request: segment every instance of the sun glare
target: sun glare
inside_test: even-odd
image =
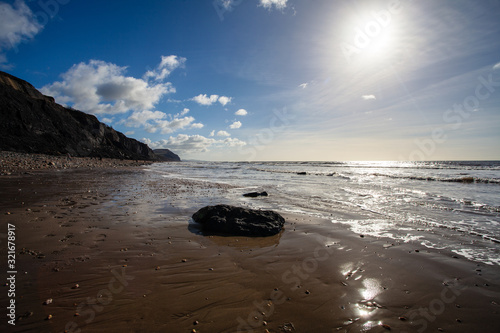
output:
[[[356,15],[345,19],[342,23],[342,41],[340,48],[345,58],[351,63],[357,63],[361,65],[367,65],[377,61],[383,61],[389,59],[394,54],[397,47],[397,29],[394,15],[388,10],[373,11],[367,10],[365,13]]]

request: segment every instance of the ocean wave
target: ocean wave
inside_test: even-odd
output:
[[[426,181],[445,182],[452,183],[475,184],[500,184],[500,179],[496,178],[485,178],[470,176],[465,174],[458,177],[448,177],[426,176],[399,175],[379,173],[371,173],[366,176],[377,177],[385,177],[395,179],[403,179],[421,181]],[[263,172],[285,174],[295,174],[303,176],[319,176],[338,177],[344,179],[352,179],[352,177],[348,176],[344,173],[334,172],[301,171],[297,170],[282,170],[259,168],[255,167],[250,169],[254,171]]]
[[[476,183],[491,184],[500,184],[500,179],[483,178],[470,176],[453,177],[445,178],[447,177],[421,176],[394,175],[383,174],[379,173],[373,173],[369,176],[382,177],[386,177],[396,179],[404,179],[424,181],[433,181],[444,182],[457,183],[472,184]]]

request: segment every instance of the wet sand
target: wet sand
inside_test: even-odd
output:
[[[498,266],[479,265],[450,253],[427,249],[416,243],[393,243],[389,240],[357,235],[327,221],[301,215],[283,214],[287,220],[283,233],[267,238],[205,236],[188,220],[196,210],[207,204],[230,203],[224,196],[230,189],[227,185],[159,177],[140,168],[72,170],[37,172],[28,175],[0,177],[0,212],[2,219],[0,258],[4,263],[7,258],[7,223],[16,225],[16,326],[7,325],[7,316],[1,314],[0,331],[5,332],[267,332],[500,332],[500,270]],[[8,286],[3,286],[1,308],[6,312]],[[2,265],[2,282],[7,280],[5,265]],[[194,192],[204,194],[191,197]]]

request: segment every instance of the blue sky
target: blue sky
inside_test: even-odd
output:
[[[26,80],[58,102],[95,115],[110,126],[155,148],[169,148],[185,159],[224,160],[433,160],[500,159],[500,1],[392,0],[388,1],[318,0],[200,0],[138,1],[19,0],[0,2],[0,69]]]

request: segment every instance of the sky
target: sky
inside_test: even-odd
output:
[[[0,69],[27,81],[59,103],[94,115],[109,126],[156,149],[168,148],[185,160],[262,161],[447,160],[500,160],[500,0],[469,1],[461,0],[180,0],[119,1],[69,0],[0,0]]]

